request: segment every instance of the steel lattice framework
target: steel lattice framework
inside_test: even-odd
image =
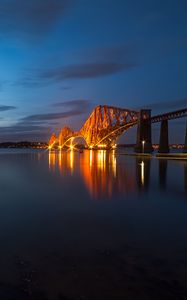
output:
[[[102,106],[100,105],[95,108],[84,124],[80,130],[80,135],[84,137],[88,146],[91,147],[95,147],[99,145],[97,144],[103,143],[108,147],[116,142],[117,137],[121,135],[125,131],[131,127],[136,124],[139,116],[139,112],[126,109],[123,109],[111,106]]]
[[[135,125],[139,122],[139,125],[142,129],[144,124],[149,128],[149,124],[163,121],[185,117],[187,116],[187,108],[176,111],[166,113],[151,117],[150,110],[143,110],[137,111],[110,106],[104,105],[98,105],[92,112],[80,130],[76,132],[74,132],[67,126],[62,129],[58,137],[53,133],[49,141],[49,149],[56,145],[62,148],[70,142],[77,137],[81,137],[85,140],[88,147],[91,148],[102,146],[105,148],[112,148],[115,144],[118,137],[131,127]],[[148,121],[148,123],[144,122]]]
[[[102,143],[105,147],[111,148],[116,142],[117,137],[119,136],[131,127],[137,124],[139,116],[139,112],[132,110],[119,108],[111,106],[104,105],[104,106],[99,105],[94,109],[82,127],[78,132],[74,132],[68,127],[64,127],[61,131],[58,138],[53,134],[49,141],[49,146],[53,146],[56,142],[61,148],[65,145],[72,139],[76,137],[81,137],[85,140],[88,147],[92,148],[96,147]]]

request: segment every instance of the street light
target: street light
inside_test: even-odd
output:
[[[144,139],[142,142],[142,153],[144,153],[144,149],[145,141]]]

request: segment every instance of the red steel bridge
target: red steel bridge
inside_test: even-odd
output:
[[[145,109],[138,111],[104,105],[100,105],[96,106],[82,127],[79,131],[74,131],[66,126],[61,129],[59,136],[54,133],[51,136],[49,142],[49,150],[56,146],[60,149],[66,146],[73,147],[72,143],[75,138],[83,138],[86,144],[89,149],[111,149],[116,147],[117,138],[130,128],[137,125],[137,141],[135,149],[140,152],[152,152],[151,125],[152,123],[161,122],[160,141],[159,148],[160,152],[169,152],[168,131],[168,120],[180,118],[187,116],[187,108],[154,116],[151,116],[151,110]],[[185,147],[187,150],[187,134],[186,132]]]

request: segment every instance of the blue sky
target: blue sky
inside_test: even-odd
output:
[[[186,80],[187,58],[187,2],[183,0],[151,0],[31,0],[0,0],[0,125],[0,141],[15,140],[47,140],[52,131],[57,131],[65,125],[69,125],[74,129],[79,129],[95,105],[102,104],[114,105],[126,108],[138,109],[142,107],[148,107],[152,109],[152,114],[179,109],[187,106],[187,87]],[[184,136],[185,120],[170,122],[171,133],[171,142],[183,142]],[[132,142],[135,135],[133,130],[123,136],[123,141]],[[154,125],[154,141],[158,140],[159,127]]]

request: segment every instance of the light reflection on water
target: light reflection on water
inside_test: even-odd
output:
[[[187,260],[187,241],[186,237],[187,227],[187,162],[181,161],[171,161],[133,157],[118,154],[106,151],[62,152],[25,151],[11,150],[11,154],[3,150],[0,154],[0,216],[1,270],[0,275],[1,285],[5,290],[4,295],[9,294],[7,290],[11,287],[10,283],[13,277],[13,288],[18,281],[18,291],[22,286],[28,290],[32,277],[23,277],[33,270],[37,281],[33,281],[33,287],[42,288],[47,295],[36,299],[56,299],[57,292],[64,299],[138,299],[127,294],[133,290],[139,299],[167,299],[170,292],[177,291],[172,299],[181,299],[181,290],[186,300],[187,290],[186,280]],[[139,298],[142,291],[149,296]],[[179,288],[172,290],[173,284]],[[15,299],[23,299],[22,294]],[[119,291],[121,298],[115,295]],[[54,297],[48,297],[53,291]],[[2,296],[1,299],[11,299]],[[92,199],[101,201],[89,201]]]
[[[115,198],[115,196],[139,192],[146,192],[149,190],[151,178],[152,180],[152,189],[156,183],[157,184],[156,191],[169,191],[173,189],[173,186],[167,185],[167,177],[171,177],[172,182],[174,175],[170,172],[168,175],[168,161],[163,159],[158,160],[154,159],[135,157],[131,158],[121,155],[116,154],[115,150],[111,151],[101,150],[96,151],[92,150],[81,153],[71,150],[67,152],[62,151],[60,152],[50,151],[48,154],[49,170],[55,172],[59,171],[62,176],[64,176],[68,174],[72,176],[75,173],[79,175],[84,182],[86,187],[89,192],[91,197],[95,199],[108,198]],[[187,164],[184,162],[169,162],[169,164],[178,165],[178,169],[180,170],[180,175],[175,181],[175,187],[174,185],[176,195],[178,191],[184,194],[185,190],[187,190]],[[151,164],[153,168],[151,173]],[[184,172],[181,171],[184,167]],[[178,187],[176,184],[178,181]]]

